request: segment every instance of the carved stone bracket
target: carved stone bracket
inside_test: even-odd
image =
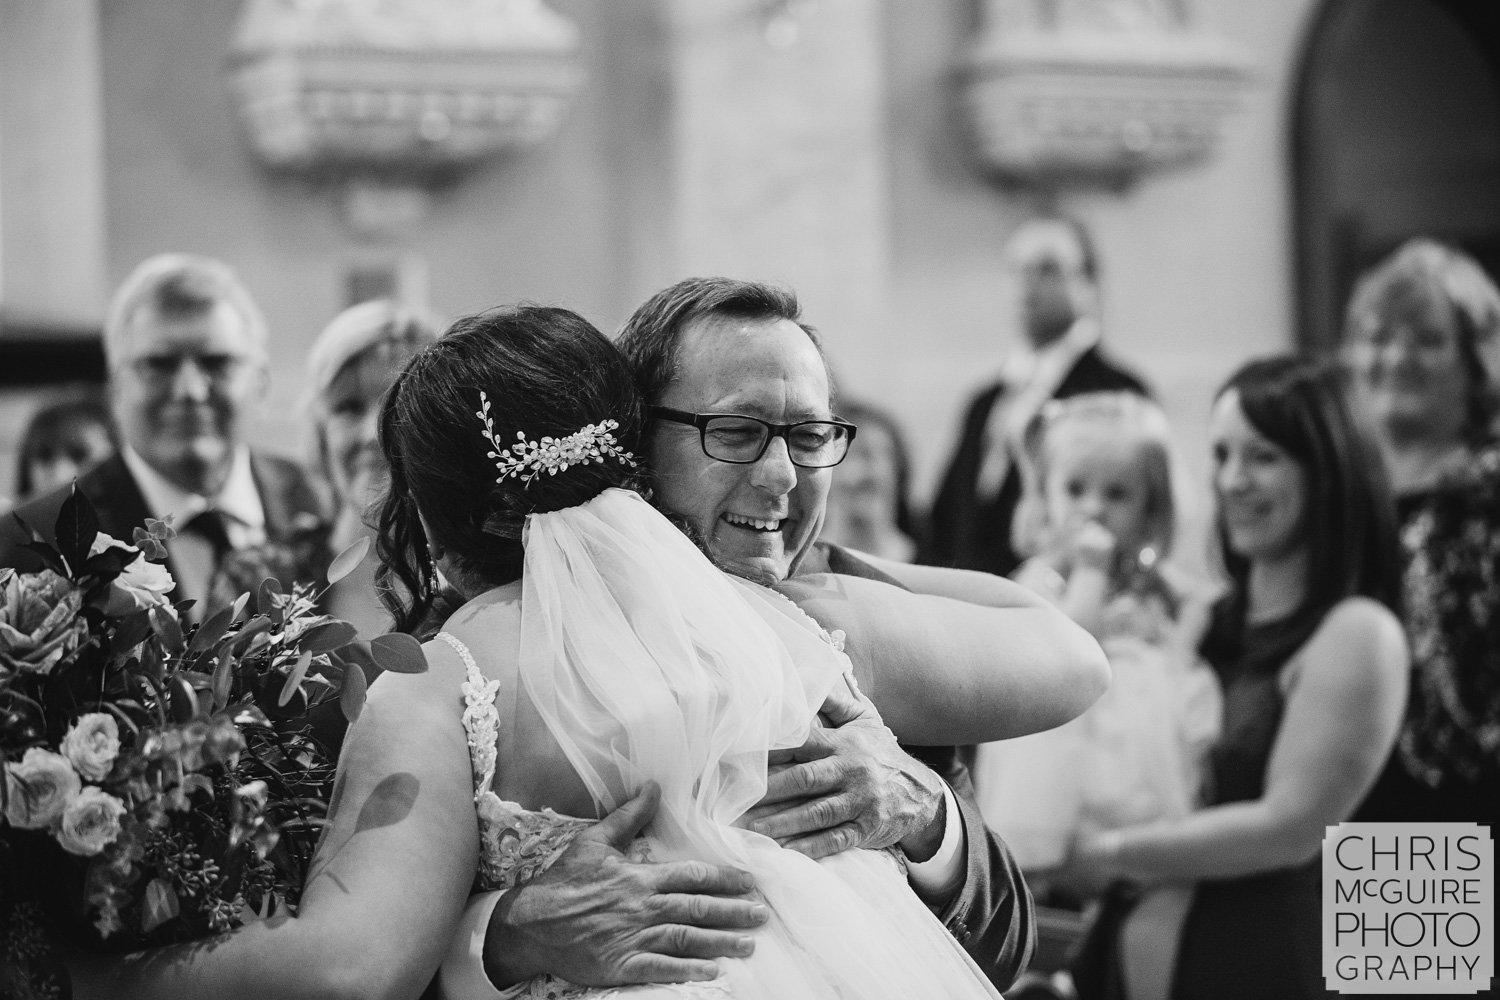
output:
[[[426,188],[496,154],[531,146],[554,134],[583,78],[577,27],[536,0],[245,0],[232,46],[230,80],[251,150],[262,163],[278,171],[350,181],[361,198],[378,189]],[[422,200],[414,194],[402,200],[406,209]]]
[[[1125,186],[1146,172],[1196,163],[1212,155],[1223,118],[1238,106],[1238,97],[1250,76],[1248,59],[1226,43],[1190,27],[1181,8],[1166,18],[1152,4],[1127,2],[1032,5],[1019,0],[995,0],[988,29],[961,65],[962,92],[984,169],[1007,180],[1047,187],[1078,185]]]

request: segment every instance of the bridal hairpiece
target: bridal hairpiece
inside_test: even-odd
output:
[[[484,422],[482,434],[494,448],[486,454],[494,461],[500,473],[496,480],[497,485],[513,475],[527,486],[541,474],[554,475],[575,465],[600,464],[608,457],[631,467],[637,466],[633,454],[622,448],[612,432],[619,427],[618,421],[610,419],[587,425],[575,433],[559,438],[544,436],[538,441],[528,441],[524,432],[517,431],[517,442],[507,448],[496,435],[490,414],[491,404],[485,392],[480,391],[482,409],[474,414]]]

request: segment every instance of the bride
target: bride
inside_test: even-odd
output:
[[[414,997],[425,988],[447,947],[470,889],[507,887],[544,869],[582,828],[649,786],[661,789],[657,816],[631,850],[633,858],[736,866],[751,874],[770,920],[709,982],[624,988],[631,995],[994,997],[994,988],[910,889],[896,853],[855,849],[817,862],[733,824],[765,792],[768,752],[801,745],[829,691],[854,682],[839,642],[776,592],[725,575],[638,493],[642,407],[624,359],[590,324],[566,309],[519,307],[462,320],[409,364],[383,403],[380,431],[392,474],[381,518],[384,556],[403,561],[427,594],[443,580],[470,599],[427,647],[428,673],[382,677],[346,743],[330,821],[297,915],[256,922],[209,942],[175,947],[82,970],[78,995],[143,996]],[[534,980],[523,996],[613,995],[553,980]]]

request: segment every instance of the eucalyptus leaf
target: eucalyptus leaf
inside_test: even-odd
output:
[[[236,635],[230,646],[238,654],[243,655],[249,645],[254,638],[272,630],[273,624],[270,618],[263,615],[258,615],[246,624]]]
[[[261,583],[257,592],[257,611],[264,615],[268,615],[277,607],[276,598],[280,596],[282,591],[280,582],[274,577],[267,577]]]
[[[302,649],[315,653],[329,652],[340,648],[358,639],[357,629],[346,622],[335,620],[315,626],[300,637],[298,644]]]
[[[160,605],[155,605],[149,611],[151,621],[154,629],[162,641],[163,646],[170,652],[180,652],[184,646],[184,639],[182,629],[177,617]]]
[[[134,735],[139,735],[139,726],[120,705],[111,701],[105,700],[100,702],[106,710],[112,712],[127,729]]]
[[[352,669],[345,672],[344,680],[340,693],[340,706],[348,722],[352,724],[357,721],[362,710],[367,690],[367,683],[362,670]]]
[[[213,704],[215,711],[223,709],[227,705],[231,690],[235,660],[233,651],[228,645],[220,651],[213,676]]]
[[[311,663],[313,654],[310,650],[304,650],[289,673],[279,695],[278,705],[285,706],[297,692],[304,678]]]
[[[116,655],[123,653],[140,643],[151,631],[151,615],[145,610],[128,615],[120,621],[110,642],[112,652]]]
[[[366,558],[370,545],[369,536],[363,536],[342,550],[332,561],[326,575],[329,585],[335,584],[346,577]]]
[[[377,665],[383,670],[398,673],[414,674],[426,672],[428,665],[419,642],[411,636],[403,633],[388,633],[370,640],[371,655]]]
[[[221,609],[200,625],[187,648],[187,654],[191,656],[208,649],[223,636],[233,619],[233,607],[226,607]]]
[[[199,713],[198,699],[192,684],[183,676],[175,675],[168,681],[169,700],[172,719],[178,723],[186,723],[192,721]]]

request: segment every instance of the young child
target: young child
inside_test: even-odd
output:
[[[1107,693],[1078,719],[1054,730],[979,748],[974,776],[979,803],[987,821],[1005,836],[1022,867],[1040,875],[1064,861],[1075,836],[1188,813],[1196,801],[1204,755],[1218,731],[1219,693],[1213,673],[1195,654],[1208,617],[1208,595],[1191,593],[1180,576],[1165,565],[1176,523],[1170,441],[1166,418],[1157,404],[1129,392],[1085,394],[1048,404],[1029,425],[1022,444],[1023,493],[1014,524],[1014,547],[1029,558],[1015,573],[1015,579],[1053,601],[1096,636],[1110,660],[1114,678]]]

